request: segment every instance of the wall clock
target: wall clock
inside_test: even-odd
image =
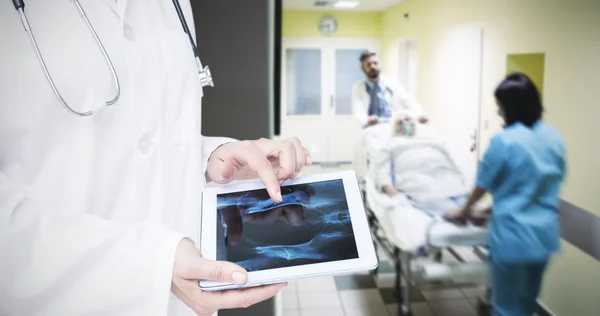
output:
[[[319,24],[319,30],[323,35],[328,36],[334,33],[337,29],[338,25],[337,20],[333,17],[329,16],[325,16],[320,19]]]

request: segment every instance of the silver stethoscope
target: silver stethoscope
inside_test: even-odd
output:
[[[21,20],[25,29],[28,33],[46,77],[54,92],[60,102],[67,111],[78,116],[89,116],[93,114],[93,111],[83,112],[79,112],[70,107],[58,90],[47,68],[30,26],[24,10],[25,5],[23,0],[12,0],[16,10],[20,13]],[[172,0],[184,30],[190,41],[198,69],[199,80],[202,87],[209,86],[214,87],[214,85],[208,65],[202,69],[198,51],[190,32],[185,18],[182,11],[178,0]],[[81,16],[88,26],[101,50],[106,61],[111,71],[116,90],[116,96],[111,100],[106,102],[106,106],[110,106],[116,103],[120,96],[120,86],[119,79],[112,62],[96,32],[88,19],[84,10],[78,0],[71,0],[77,8]]]

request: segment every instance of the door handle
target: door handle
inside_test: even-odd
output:
[[[472,144],[470,150],[472,152],[474,152],[476,150],[477,146],[477,129],[475,129],[471,135]]]
[[[474,129],[473,133],[470,135],[470,139],[475,141],[477,138],[477,129]]]

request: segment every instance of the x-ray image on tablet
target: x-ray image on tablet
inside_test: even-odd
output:
[[[200,249],[203,256],[210,260],[229,261],[237,264],[248,270],[248,281],[242,285],[216,280],[199,280],[199,286],[204,291],[219,291],[285,282],[313,277],[344,274],[376,269],[378,261],[370,231],[358,181],[354,171],[337,171],[330,173],[304,176],[288,181],[281,186],[282,202],[276,203],[270,197],[261,181],[238,182],[225,185],[216,185],[203,191]]]
[[[336,179],[311,183],[281,186],[283,202],[275,203],[269,196],[265,189],[257,189],[248,191],[218,194],[216,199],[217,209],[217,259],[233,262],[243,267],[250,272],[317,263],[330,262],[359,258],[359,254],[352,225],[343,179]]]

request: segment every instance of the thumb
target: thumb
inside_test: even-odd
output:
[[[247,283],[247,271],[241,267],[231,262],[210,260],[203,258],[199,258],[194,264],[190,275],[192,279],[233,283],[240,285]]]

